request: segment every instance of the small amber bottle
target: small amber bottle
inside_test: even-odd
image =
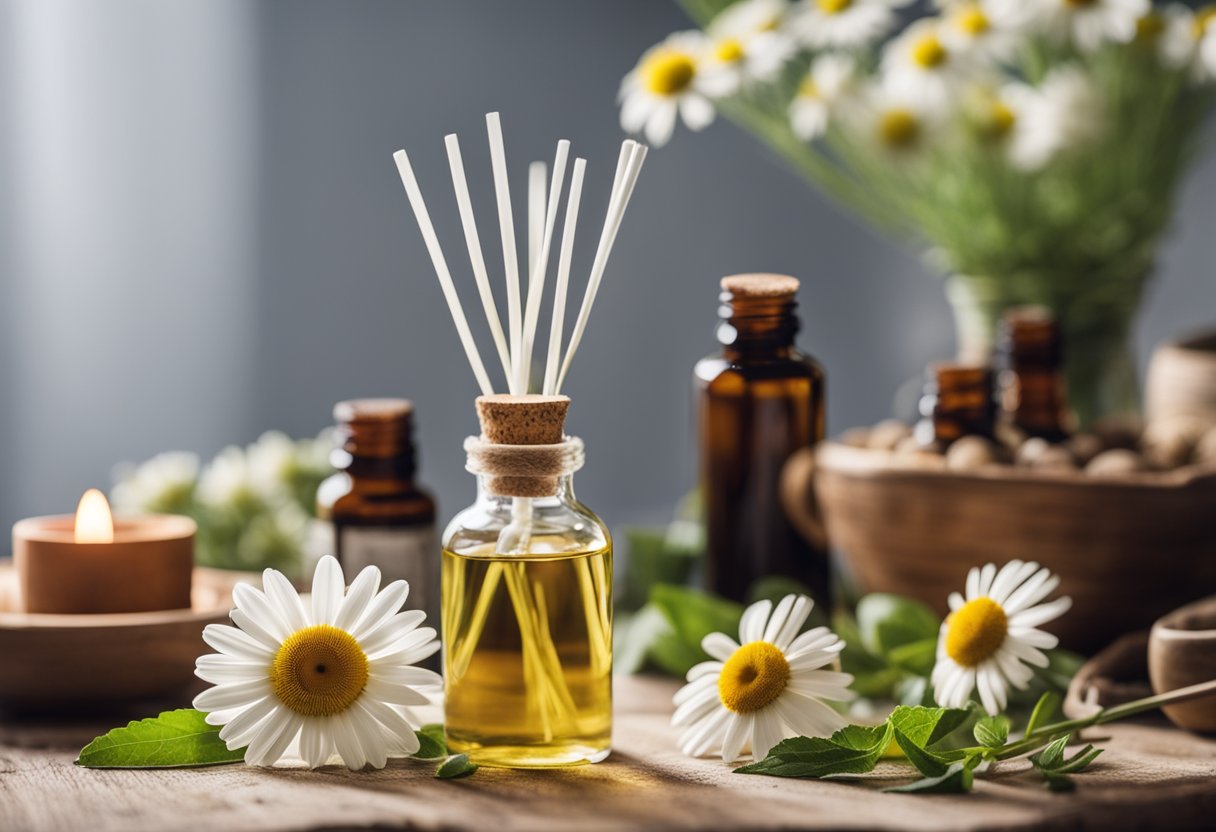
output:
[[[415,485],[416,456],[412,434],[413,406],[404,399],[366,399],[338,402],[333,411],[338,427],[338,444],[330,458],[337,472],[320,485],[317,496],[317,516],[333,526],[335,553],[350,578],[368,564],[380,568],[383,583],[404,578],[410,585],[410,608],[426,610],[428,623],[438,627],[439,601],[439,548],[435,525],[435,503],[430,494]]]
[[[824,371],[813,359],[797,351],[794,342],[800,324],[795,314],[798,280],[790,276],[759,274],[724,277],[717,337],[723,352],[701,360],[693,370],[698,399],[701,482],[707,530],[705,577],[709,590],[729,598],[743,601],[754,580],[771,575],[788,576],[804,583],[821,603],[828,603],[829,579],[827,553],[811,546],[796,532],[783,511],[778,488],[783,465],[795,451],[821,441],[825,432]]]
[[[1041,437],[1051,442],[1061,441],[1069,436],[1066,385],[1064,373],[1062,340],[1058,324],[1048,309],[1041,307],[1020,307],[1007,312],[1001,323],[998,339],[1001,398],[1002,408],[1010,422],[1030,436]]]
[[[941,362],[929,366],[926,376],[925,390],[919,406],[921,418],[914,431],[916,439],[924,447],[936,446],[943,450],[952,442],[966,435],[974,435],[992,439],[994,435],[996,416],[993,370],[987,366]]]

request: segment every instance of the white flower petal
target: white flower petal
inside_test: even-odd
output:
[[[1011,615],[1037,604],[1053,592],[1060,582],[1059,577],[1053,575],[1045,568],[1037,573],[1012,594],[1004,606],[1007,615]]]
[[[409,584],[403,580],[397,580],[385,587],[371,599],[362,615],[350,630],[352,636],[359,640],[364,636],[371,633],[401,610],[409,591]]]
[[[773,606],[771,600],[763,599],[748,606],[741,617],[739,632],[741,645],[760,640],[763,636],[764,627]]]
[[[680,114],[685,124],[693,131],[699,131],[710,125],[713,121],[715,116],[714,108],[707,99],[699,95],[689,93],[680,100]]]
[[[426,614],[421,610],[411,610],[397,613],[379,626],[357,639],[368,655],[384,650],[395,641],[404,637],[414,630],[425,620]]]
[[[441,687],[443,683],[442,677],[437,673],[428,669],[409,665],[402,666],[380,660],[369,663],[369,675],[384,682],[393,684],[408,685],[412,687]]]
[[[965,598],[969,601],[981,596],[980,595],[979,589],[980,581],[980,568],[974,567],[968,571],[965,586]]]
[[[398,741],[393,746],[408,755],[417,752],[420,747],[420,742],[413,726],[401,713],[387,705],[371,697],[365,696],[355,702],[356,707],[362,708],[370,719],[373,719]]]
[[[681,740],[681,749],[689,756],[699,757],[708,754],[720,746],[727,722],[732,715],[728,709],[722,707],[715,712],[687,730]]]
[[[211,647],[223,654],[268,663],[273,655],[273,651],[257,641],[250,635],[233,626],[218,624],[208,624],[203,631],[202,638]]]
[[[836,652],[819,649],[803,651],[787,658],[791,671],[805,671],[816,670],[833,662],[836,657]]]
[[[774,644],[777,636],[783,627],[794,605],[796,596],[790,594],[782,598],[778,603],[766,626],[762,640]]]
[[[827,705],[815,698],[792,691],[787,695],[780,696],[775,702],[778,712],[787,725],[800,735],[827,737],[847,724],[843,716]]]
[[[227,743],[230,750],[248,745],[253,730],[274,711],[280,707],[280,701],[271,695],[256,701],[240,710],[226,712],[231,715],[219,732],[219,738]]]
[[[324,727],[323,718],[305,718],[301,729],[300,742],[300,755],[311,768],[316,769],[326,764],[332,753],[332,745],[328,740]]]
[[[699,677],[693,681],[688,683],[680,688],[673,697],[673,704],[678,706],[701,693],[700,692],[717,690],[718,680],[717,676],[704,675]]]
[[[195,674],[198,678],[215,685],[233,682],[249,681],[267,677],[267,665],[263,662],[242,661],[238,658],[220,654],[208,654],[197,658]]]
[[[982,567],[979,583],[979,592],[980,596],[988,596],[997,571],[995,564],[989,563]]]
[[[976,681],[981,703],[987,713],[991,715],[997,715],[1001,710],[998,704],[994,682],[999,685],[999,680],[994,680],[987,666],[980,666],[977,670]]]
[[[344,764],[351,770],[359,770],[365,767],[367,763],[367,757],[362,748],[357,734],[350,720],[347,712],[341,712],[331,717],[330,735],[338,754],[342,759]]]
[[[381,576],[380,570],[375,565],[368,565],[362,570],[352,583],[343,600],[333,622],[335,627],[350,632],[364,614],[379,588]]]
[[[1037,564],[1027,571],[1025,567],[1029,565],[1018,559],[1014,559],[1005,564],[999,571],[988,593],[989,597],[998,604],[1003,604],[1009,595],[1029,574],[1033,574]]]
[[[260,629],[269,634],[276,645],[288,636],[292,631],[280,611],[272,604],[264,593],[247,583],[242,582],[235,585],[232,594],[236,609],[243,612],[258,625]],[[242,625],[242,629],[249,630]]]
[[[732,713],[727,723],[726,730],[722,741],[721,756],[724,762],[733,762],[738,759],[744,744],[750,737],[752,726],[752,718],[750,714]]]
[[[758,761],[765,758],[773,748],[784,739],[784,734],[782,721],[774,709],[766,708],[754,714],[751,746],[753,759]]]
[[[377,769],[383,768],[387,764],[388,750],[388,741],[383,727],[371,714],[357,702],[345,711],[344,715],[357,736],[360,745],[367,759],[368,764]]]
[[[261,625],[261,623],[244,610],[239,608],[234,608],[229,614],[231,619],[241,630],[249,635],[269,651],[277,651],[283,641]]]
[[[287,622],[290,632],[305,628],[311,623],[299,594],[286,577],[279,571],[272,569],[265,569],[263,575],[263,587],[267,596],[275,605]]]
[[[1009,616],[1009,627],[1023,627],[1030,628],[1037,627],[1058,617],[1070,609],[1072,604],[1071,597],[1063,596],[1051,602],[1019,611]]]
[[[340,565],[336,559],[328,555],[321,558],[317,565],[314,575],[311,598],[312,612],[312,619],[315,624],[332,624],[341,606],[345,589],[344,579]]]
[[[1050,663],[1047,657],[1040,650],[1021,639],[1011,638],[1006,638],[1001,649],[1006,650],[1022,661],[1038,667],[1047,667]]]
[[[365,649],[370,659],[379,659],[389,655],[396,655],[411,652],[420,647],[436,642],[437,631],[430,627],[419,627],[387,642],[384,646],[374,650],[369,648]],[[401,664],[408,664],[413,662],[397,657],[392,660]]]
[[[637,91],[626,96],[623,101],[620,117],[621,128],[628,133],[637,133],[644,127],[651,114],[653,107],[653,99],[646,93],[642,91]]]
[[[962,595],[957,592],[951,592],[948,598],[948,605],[951,612],[956,611],[962,607],[966,602]]]
[[[1054,649],[1058,644],[1058,637],[1040,630],[1029,628],[1010,626],[1008,632],[1007,639],[1037,648],[1044,649]]]
[[[697,723],[721,706],[717,689],[715,687],[701,691],[681,703],[674,712],[671,721],[672,727],[681,727]]]
[[[201,692],[194,699],[192,704],[195,709],[206,712],[249,705],[271,693],[271,685],[267,678],[220,685]]]
[[[1034,676],[1033,670],[1018,659],[1016,655],[1003,646],[993,657],[1004,677],[1015,687],[1019,689],[1025,689],[1030,681]]]
[[[365,694],[382,702],[408,706],[429,704],[431,699],[422,693],[405,686],[386,682],[370,676],[365,688]]]
[[[303,722],[303,717],[285,709],[280,709],[273,714],[254,736],[246,750],[245,759],[247,764],[257,766],[267,766],[272,765],[281,758],[287,747],[298,734]]]
[[[809,616],[813,606],[813,602],[808,596],[798,595],[784,625],[778,633],[773,643],[779,649],[784,651],[789,648]]]
[[[674,131],[677,115],[678,104],[674,101],[656,101],[647,120],[645,127],[645,134],[650,144],[655,147],[661,147],[669,141]]]
[[[690,682],[711,674],[719,674],[724,666],[723,661],[711,660],[699,662],[699,663],[690,668],[686,676],[686,680]]]
[[[701,643],[702,649],[712,657],[724,661],[730,658],[733,653],[739,649],[740,645],[724,633],[711,633],[705,636]]]

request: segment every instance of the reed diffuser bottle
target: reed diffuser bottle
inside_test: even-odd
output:
[[[743,602],[751,585],[759,578],[777,574],[801,581],[821,603],[827,603],[829,586],[827,554],[802,539],[784,514],[778,492],[782,467],[793,452],[822,440],[825,428],[824,372],[814,360],[798,351],[793,343],[800,324],[795,314],[798,279],[784,275],[757,274],[723,277],[718,337],[723,352],[703,359],[695,366],[694,379],[698,396],[701,480],[707,527],[706,583],[711,591]]]
[[[611,742],[612,600],[612,547],[606,526],[574,497],[571,477],[583,464],[583,443],[563,432],[570,400],[560,393],[585,329],[616,237],[648,149],[630,139],[622,143],[603,226],[577,317],[565,344],[563,324],[586,160],[575,159],[566,205],[541,394],[528,396],[547,265],[563,188],[570,142],[558,141],[549,187],[545,163],[536,161],[529,167],[527,293],[522,292],[501,125],[496,112],[486,115],[506,277],[507,327],[502,326],[491,290],[456,135],[447,136],[446,146],[472,270],[510,394],[496,395],[477,348],[406,151],[393,155],[468,360],[483,394],[475,401],[482,435],[466,440],[467,469],[478,476],[477,501],[453,520],[443,536],[441,612],[445,674],[445,729],[448,747],[482,764],[516,767],[546,767],[598,762],[609,754]]]
[[[442,571],[446,730],[449,748],[481,763],[511,766],[548,766],[595,762],[608,755],[611,741],[612,551],[608,531],[598,517],[575,499],[571,477],[583,462],[582,441],[564,435],[563,426],[569,399],[563,396],[481,396],[476,403],[483,434],[466,442],[469,470],[478,476],[477,502],[454,518],[444,534]]]

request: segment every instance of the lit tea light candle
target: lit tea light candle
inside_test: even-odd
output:
[[[155,515],[115,519],[103,493],[92,488],[82,496],[75,515],[37,517],[18,521],[13,528],[13,551],[24,611],[32,613],[82,614],[117,613],[189,608],[196,525],[191,518],[173,515]]]

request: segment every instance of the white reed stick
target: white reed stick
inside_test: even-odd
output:
[[[614,191],[612,195],[581,307],[565,354],[554,393],[559,392],[569,370],[586,328],[587,322],[603,276],[607,261],[648,149],[645,145],[635,143],[627,154],[622,150],[621,158],[627,157],[623,171],[619,169],[614,179]]]
[[[493,390],[470,330],[424,201],[406,152],[402,148],[393,155],[404,187],[426,245],[467,357],[484,395],[491,395]]]
[[[519,273],[514,226],[500,116],[496,111],[486,115],[486,119],[502,243],[507,288],[509,340],[513,371],[507,379],[513,394],[519,395],[526,392],[516,387],[522,342]]]
[[[560,140],[556,148],[553,172],[544,219],[543,231],[536,259],[529,277],[528,292],[524,318],[523,339],[523,349],[519,368],[521,389],[526,393],[529,387],[534,344],[555,224],[563,186],[570,144],[569,140]]]
[[[529,276],[534,272],[536,259],[540,249],[545,211],[545,201],[544,194],[547,170],[544,161],[533,161],[529,167],[528,192],[528,272]]]
[[[490,284],[480,242],[457,136],[450,133],[445,139],[454,188],[471,263],[483,308],[509,388],[512,370],[510,354]]]
[[[544,395],[555,395],[564,323],[564,318],[572,255],[586,164],[586,159],[577,158],[574,164],[563,229],[549,338],[548,351],[543,388]]]

